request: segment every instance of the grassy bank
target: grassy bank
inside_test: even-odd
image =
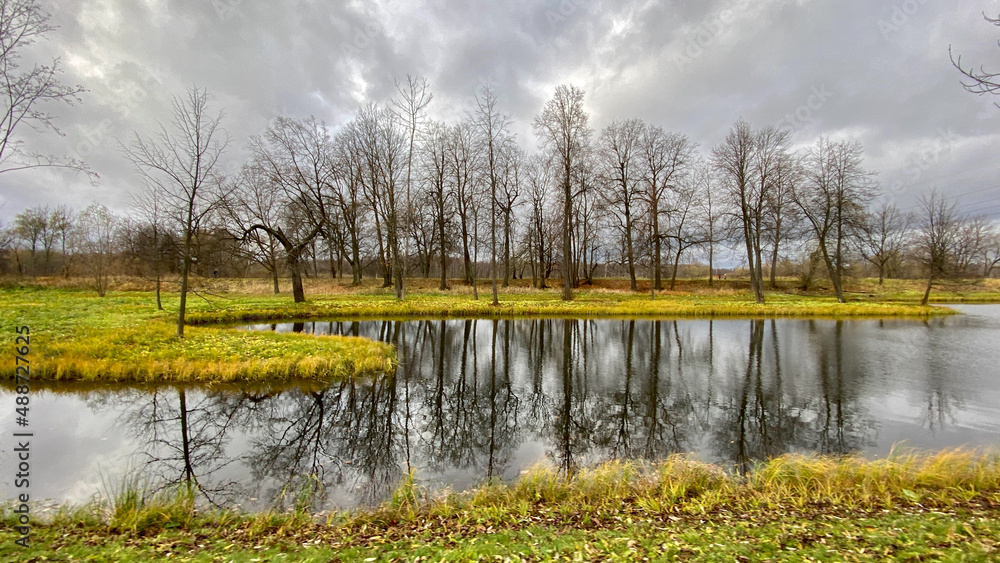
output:
[[[71,287],[73,280],[43,280],[41,284],[0,288],[0,330],[13,335],[15,326],[28,325],[32,330],[33,379],[109,382],[131,381],[194,382],[317,380],[379,372],[392,366],[392,347],[359,339],[288,334],[250,333],[204,325],[300,319],[590,317],[781,317],[860,318],[888,317],[923,318],[950,313],[946,308],[918,306],[903,287],[885,287],[883,294],[866,293],[843,305],[828,296],[788,291],[770,293],[766,304],[756,305],[739,282],[722,283],[711,289],[696,281],[681,282],[677,291],[657,293],[656,299],[620,288],[622,280],[604,280],[600,286],[581,289],[572,302],[561,301],[558,289],[536,290],[525,287],[524,280],[502,292],[499,306],[492,306],[485,285],[475,300],[470,287],[459,285],[448,291],[436,291],[429,280],[414,280],[406,302],[398,302],[389,290],[374,286],[374,279],[359,287],[351,287],[341,280],[307,280],[307,303],[295,304],[287,293],[274,295],[264,280],[202,280],[199,295],[189,298],[188,329],[184,340],[174,337],[177,294],[164,295],[165,311],[158,311],[148,282],[121,279],[105,299],[88,290]],[[13,379],[14,363],[0,365],[0,378]],[[987,286],[984,295],[993,295]]]
[[[429,499],[411,484],[402,485],[392,500],[378,509],[333,514],[319,520],[302,509],[254,515],[196,510],[189,496],[149,497],[135,491],[121,491],[113,501],[64,510],[32,529],[32,547],[24,552],[12,543],[16,536],[9,510],[0,531],[0,557],[42,560],[78,559],[136,561],[168,557],[179,561],[330,560],[598,560],[687,559],[727,561],[829,559],[867,560],[996,559],[1000,554],[1000,456],[994,451],[946,451],[933,455],[899,454],[883,460],[783,457],[770,460],[743,477],[679,456],[657,464],[612,463],[564,477],[548,467],[532,470],[510,485],[489,482],[470,492]]]
[[[603,280],[575,291],[573,301],[562,301],[559,288],[540,290],[529,287],[527,280],[517,280],[510,287],[501,289],[498,306],[492,306],[489,283],[480,283],[478,300],[469,286],[456,283],[447,291],[437,290],[434,280],[410,279],[407,298],[403,303],[395,299],[392,289],[380,287],[376,280],[367,280],[358,288],[339,280],[311,279],[307,285],[307,303],[292,304],[287,294],[272,294],[270,286],[260,280],[213,280],[210,287],[225,299],[215,304],[204,302],[196,304],[190,316],[192,322],[201,324],[320,318],[326,319],[415,318],[618,317],[728,318],[761,317],[865,318],[888,317],[923,318],[951,313],[945,308],[917,305],[922,294],[899,285],[885,288],[880,294],[860,292],[868,286],[858,286],[847,304],[821,293],[795,291],[788,287],[768,294],[766,304],[755,303],[744,283],[739,281],[724,281],[709,289],[704,280],[683,280],[675,291],[660,291],[652,299],[647,289],[632,293],[624,280]],[[985,285],[980,293],[1000,301],[1000,291],[995,293]]]
[[[0,329],[13,341],[16,326],[27,325],[30,330],[30,373],[32,380],[111,382],[125,381],[192,382],[264,381],[277,380],[318,380],[375,373],[390,368],[395,358],[391,346],[359,338],[237,331],[203,327],[189,327],[183,340],[176,338],[172,315],[156,309],[149,292],[115,292],[102,299],[80,290],[38,288],[0,289]],[[7,380],[14,379],[15,361],[0,364],[0,376]]]
[[[762,305],[742,296],[680,295],[660,296],[652,301],[648,296],[593,291],[579,293],[573,301],[566,302],[551,293],[506,293],[500,296],[500,304],[494,307],[488,297],[475,298],[461,295],[411,294],[402,303],[389,294],[330,296],[317,296],[302,304],[292,304],[265,296],[242,296],[229,300],[225,308],[203,308],[191,313],[191,322],[198,324],[247,322],[273,320],[311,319],[507,318],[530,317],[613,318],[630,317],[709,318],[790,317],[835,318],[875,318],[884,317],[923,318],[951,313],[948,309],[905,303],[855,302],[839,303],[832,299],[790,295],[775,295]]]

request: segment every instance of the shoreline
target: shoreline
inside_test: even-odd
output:
[[[197,508],[189,488],[157,494],[123,487],[114,498],[94,501],[84,506],[59,508],[48,520],[33,523],[33,542],[27,551],[13,545],[13,512],[5,509],[0,556],[44,557],[53,554],[143,560],[155,554],[188,561],[245,560],[293,555],[298,560],[376,560],[414,557],[468,559],[516,556],[530,560],[548,560],[575,554],[586,559],[719,556],[729,560],[844,556],[874,560],[903,557],[974,554],[989,558],[1000,553],[1000,451],[995,449],[958,449],[936,452],[894,451],[888,458],[870,460],[853,457],[783,455],[755,465],[745,476],[677,454],[659,462],[609,462],[566,475],[546,466],[537,467],[510,484],[489,480],[466,492],[431,497],[405,478],[388,502],[374,508],[324,514],[312,513],[308,490],[296,496],[293,505],[259,513]]]
[[[413,291],[403,303],[380,289],[334,287],[338,292],[308,294],[306,303],[293,304],[287,294],[271,295],[216,289],[214,296],[190,301],[186,339],[176,338],[171,310],[177,295],[164,294],[164,311],[157,311],[152,291],[120,289],[100,298],[87,290],[32,286],[0,289],[0,308],[5,314],[0,329],[13,333],[15,324],[32,326],[32,352],[37,359],[31,370],[33,381],[72,381],[110,383],[270,383],[292,381],[323,382],[345,377],[366,377],[392,370],[396,360],[393,346],[361,338],[232,330],[237,325],[323,320],[526,319],[549,318],[578,319],[788,319],[855,320],[888,319],[924,321],[960,313],[936,303],[926,306],[882,300],[853,301],[842,305],[830,297],[773,293],[765,305],[757,305],[745,293],[673,293],[651,300],[645,295],[601,289],[581,290],[574,301],[563,302],[555,291],[513,289],[501,295],[500,306],[492,306],[486,296],[479,300],[460,292]],[[14,381],[14,365],[0,366],[0,378]]]

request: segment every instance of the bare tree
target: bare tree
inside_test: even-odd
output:
[[[500,160],[506,145],[512,140],[509,132],[510,116],[499,111],[497,97],[490,84],[485,84],[475,97],[477,106],[474,117],[474,122],[478,128],[480,149],[484,157],[484,171],[487,175],[490,199],[491,252],[492,305],[498,305],[497,263],[497,191],[499,182]]]
[[[53,59],[51,65],[34,65],[29,68],[21,68],[22,50],[55,29],[49,22],[50,15],[44,11],[36,0],[0,0],[0,97],[3,101],[0,112],[0,173],[39,167],[54,167],[86,172],[93,182],[98,176],[80,160],[52,155],[46,155],[29,151],[19,137],[14,134],[21,123],[37,132],[49,131],[61,136],[52,116],[41,107],[50,102],[60,102],[71,106],[80,102],[79,94],[87,91],[81,86],[67,86],[59,82],[60,59]]]
[[[91,277],[91,284],[100,297],[105,297],[107,290],[113,261],[119,249],[118,240],[119,229],[121,221],[106,207],[97,203],[93,203],[80,213],[75,230],[76,246],[84,256],[83,264],[85,269]]]
[[[282,192],[272,181],[265,168],[258,163],[253,161],[243,165],[233,181],[233,189],[228,195],[225,210],[236,236],[245,244],[251,258],[271,274],[273,294],[281,293],[278,276],[280,268],[278,250],[280,244],[277,237],[268,230],[281,230],[284,210]],[[266,228],[253,228],[254,225],[268,226]]]
[[[338,135],[335,142],[335,156],[334,160],[337,172],[333,177],[335,184],[334,196],[340,211],[346,233],[346,243],[350,246],[346,253],[352,268],[352,285],[360,285],[363,273],[362,254],[362,230],[365,225],[365,221],[363,177],[365,172],[364,162],[359,147],[357,121],[352,121],[346,125]]]
[[[550,215],[548,211],[552,181],[551,162],[542,155],[536,155],[530,159],[527,169],[527,173],[530,204],[530,225],[529,229],[531,245],[531,257],[532,265],[537,258],[537,270],[533,269],[536,285],[540,289],[546,288],[546,278],[548,274],[547,264],[552,254],[551,247],[551,238],[549,234],[549,223]]]
[[[183,339],[187,296],[193,255],[192,250],[194,236],[204,220],[220,206],[224,195],[219,160],[229,142],[229,137],[221,127],[222,112],[212,115],[208,113],[209,96],[206,90],[190,87],[185,97],[173,97],[172,102],[172,115],[169,129],[160,122],[158,131],[152,138],[144,139],[135,132],[132,143],[128,146],[122,145],[122,149],[151,187],[160,193],[166,214],[179,228],[182,238],[180,303],[178,313],[177,336]]]
[[[951,50],[951,46],[949,46],[949,57],[954,67],[958,69],[967,80],[961,83],[967,91],[980,95],[986,95],[984,94],[996,95],[1000,94],[1000,73],[986,71],[984,67],[980,66],[978,71],[972,66],[967,68],[963,67],[960,54],[956,59]],[[995,18],[991,18],[983,14],[984,19],[988,22],[996,26],[1000,27],[1000,17]],[[1000,104],[995,103],[999,108]]]
[[[25,210],[15,216],[12,230],[16,236],[16,242],[25,243],[29,251],[30,265],[29,275],[37,275],[37,254],[40,247],[44,247],[44,242],[48,228],[49,209],[44,206],[36,206]],[[18,257],[19,265],[19,272],[23,273],[23,267]]]
[[[3,259],[8,252],[13,250],[16,237],[14,230],[4,225],[2,221],[0,221],[0,274],[6,274],[7,262]]]
[[[440,279],[439,290],[448,290],[447,279],[447,260],[448,244],[447,233],[450,225],[449,216],[451,204],[454,194],[450,187],[449,176],[449,144],[451,140],[449,128],[442,123],[434,122],[428,125],[427,139],[423,148],[423,156],[427,190],[433,210],[433,223],[437,231],[440,253]]]
[[[604,199],[597,193],[597,181],[589,146],[575,171],[573,184],[575,188],[572,192],[573,202],[573,213],[571,239],[573,275],[572,279],[573,287],[579,287],[582,279],[592,285],[597,259],[597,254],[601,244],[601,230],[606,212]]]
[[[152,268],[152,272],[155,282],[155,295],[158,310],[163,310],[161,294],[163,273],[169,261],[168,249],[169,231],[163,193],[151,186],[151,188],[133,197],[133,207],[138,217],[143,221],[144,225],[136,230],[132,241],[137,247],[139,260],[146,266]]]
[[[983,278],[990,278],[994,269],[1000,266],[1000,232],[994,230],[987,237],[981,250],[982,252]]]
[[[863,258],[872,264],[878,269],[879,285],[882,285],[891,265],[901,260],[907,234],[912,218],[907,214],[900,211],[895,205],[883,202],[880,206],[867,214],[867,218],[861,231],[860,250]]]
[[[793,237],[801,220],[801,216],[794,202],[795,189],[802,180],[802,167],[798,159],[790,153],[785,153],[780,156],[781,160],[778,166],[776,177],[771,189],[766,192],[767,219],[766,238],[771,246],[770,273],[770,288],[777,289],[776,272],[781,244]]]
[[[843,141],[833,142],[822,138],[807,153],[805,179],[792,196],[804,216],[818,245],[839,302],[845,302],[842,280],[845,253],[848,247],[863,229],[866,216],[867,205],[875,195],[876,185],[873,178],[874,174],[862,168],[863,150],[860,143]]]
[[[926,271],[928,280],[921,304],[927,305],[934,279],[948,276],[952,273],[953,251],[960,233],[961,222],[957,210],[957,203],[950,203],[935,190],[932,190],[929,195],[921,195],[918,201],[920,212],[917,220],[914,241],[914,251],[916,259]]]
[[[775,129],[766,134],[754,132],[746,121],[740,119],[733,126],[723,143],[713,149],[713,164],[718,171],[736,213],[736,222],[739,226],[746,249],[752,289],[757,303],[765,303],[762,278],[762,235],[766,218],[766,190],[770,185],[773,167],[766,165],[766,154],[772,155],[785,145]]]
[[[647,126],[643,129],[641,158],[645,188],[642,195],[647,207],[650,237],[652,265],[652,288],[658,291],[662,289],[662,248],[665,237],[663,223],[670,212],[669,200],[689,171],[694,158],[695,145],[685,135],[677,133],[668,133],[660,127]]]
[[[250,200],[256,204],[253,208],[244,207],[244,211],[250,211],[249,224],[244,225],[244,234],[259,230],[273,236],[284,249],[292,279],[293,302],[305,302],[302,278],[304,257],[328,225],[332,206],[334,166],[332,141],[323,123],[312,116],[301,121],[279,116],[268,128],[263,137],[252,138],[250,143],[255,161],[253,166],[266,176],[265,182],[282,194],[279,201],[267,201],[266,195]],[[267,190],[268,185],[251,186],[251,191]],[[244,180],[255,180],[251,175],[243,175]]]
[[[513,231],[515,223],[515,212],[521,203],[522,183],[526,158],[525,152],[511,139],[506,145],[502,152],[500,161],[499,190],[497,194],[499,211],[503,218],[503,251],[504,272],[503,287],[508,287],[512,273],[512,248],[514,241]]]
[[[410,233],[410,225],[414,212],[412,200],[412,172],[416,137],[424,118],[424,110],[431,101],[433,96],[429,91],[429,86],[425,78],[407,75],[405,85],[395,82],[396,88],[402,98],[392,100],[397,118],[401,121],[407,132],[408,138],[406,186],[406,208],[404,232]],[[407,262],[409,255],[409,236],[407,236],[404,252],[405,259],[402,265],[402,278],[406,277]],[[405,300],[405,284],[400,286],[398,296],[400,300]]]
[[[988,276],[997,263],[997,233],[992,221],[984,215],[978,215],[963,220],[954,250],[955,266],[956,274],[966,277]]]
[[[478,232],[474,227],[474,216],[478,216],[478,209],[481,200],[475,181],[479,174],[482,162],[479,154],[475,149],[475,126],[471,120],[465,120],[452,127],[450,133],[450,141],[447,147],[449,173],[452,183],[451,188],[455,194],[455,203],[459,221],[464,269],[465,282],[475,286],[476,275],[473,254],[477,242]]]
[[[71,261],[71,237],[73,229],[77,219],[74,212],[64,204],[51,209],[48,220],[53,242],[58,238],[60,249],[60,265],[64,278],[69,278]]]
[[[696,211],[701,204],[699,199],[700,195],[695,181],[689,180],[678,185],[673,190],[670,218],[664,230],[664,235],[669,241],[673,252],[670,284],[668,288],[672,291],[675,287],[680,259],[684,251],[692,247],[703,243],[702,230],[695,224],[696,218]]]
[[[19,240],[27,245],[31,264],[30,275],[49,275],[56,271],[57,264],[65,277],[69,277],[69,268],[71,253],[70,235],[75,221],[74,213],[66,206],[39,205],[27,209],[15,216],[13,232]]]
[[[589,117],[583,107],[584,92],[574,86],[559,85],[556,89],[553,98],[547,102],[541,114],[534,119],[534,130],[541,140],[544,148],[550,152],[557,162],[560,183],[562,184],[563,237],[563,253],[562,260],[563,290],[562,299],[572,300],[572,250],[571,246],[573,189],[572,184],[575,169],[581,164],[591,137],[591,130],[589,126]]]
[[[708,286],[713,287],[715,245],[726,238],[725,230],[721,220],[725,215],[724,202],[716,192],[719,182],[716,171],[709,162],[700,161],[695,167],[694,180],[698,194],[699,205],[697,222],[701,231],[700,238],[702,244],[707,246],[708,268]]]
[[[641,144],[645,125],[638,119],[613,122],[600,133],[598,155],[601,181],[603,185],[602,193],[610,208],[615,227],[620,233],[624,243],[624,255],[632,291],[637,291],[635,240],[636,223],[638,216],[638,207],[641,194],[641,183],[642,175],[640,159]]]
[[[407,137],[398,128],[393,113],[372,103],[360,110],[356,119],[356,134],[352,138],[355,144],[351,150],[360,156],[362,167],[360,178],[365,196],[372,208],[380,256],[382,260],[385,287],[394,284],[396,298],[403,298],[403,273],[400,243],[401,221],[397,202]]]

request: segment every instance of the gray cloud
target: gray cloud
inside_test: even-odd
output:
[[[811,145],[819,135],[856,137],[865,144],[868,163],[901,206],[913,205],[916,195],[936,185],[949,194],[966,194],[962,208],[1000,214],[1000,196],[995,158],[1000,108],[963,90],[948,57],[949,44],[967,63],[1000,69],[997,29],[983,21],[981,11],[997,11],[996,5],[928,0],[867,1],[799,0],[616,3],[599,0],[519,0],[501,3],[384,0],[379,2],[216,0],[82,0],[49,5],[59,30],[32,48],[31,56],[42,61],[59,56],[66,71],[63,80],[89,88],[80,106],[51,108],[66,136],[25,136],[39,151],[80,155],[102,176],[99,187],[91,186],[84,177],[45,169],[0,176],[0,219],[6,222],[27,206],[64,203],[79,209],[94,199],[124,212],[139,179],[116,147],[136,131],[144,135],[168,116],[170,98],[194,83],[209,89],[233,139],[229,165],[237,166],[245,156],[245,139],[260,132],[276,114],[315,115],[337,128],[369,100],[385,102],[396,92],[393,82],[409,73],[427,76],[434,93],[432,116],[453,121],[472,109],[472,97],[482,82],[492,81],[521,141],[534,147],[530,123],[558,84],[571,82],[585,89],[595,128],[621,118],[638,117],[687,134],[707,152],[741,115],[756,125],[776,124],[791,129],[796,145]]]

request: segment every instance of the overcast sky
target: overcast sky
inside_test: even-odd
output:
[[[429,112],[434,119],[457,120],[469,110],[476,89],[487,80],[496,86],[501,110],[511,114],[519,141],[531,150],[537,145],[530,123],[560,83],[582,87],[595,130],[617,119],[636,117],[688,135],[707,154],[741,115],[756,127],[772,124],[790,128],[797,147],[812,144],[821,135],[862,141],[868,167],[876,171],[886,196],[906,209],[933,186],[960,200],[960,210],[1000,217],[1000,112],[993,100],[965,92],[949,59],[949,44],[965,63],[1000,71],[1000,29],[984,21],[982,13],[1000,15],[1000,2],[967,0],[712,0],[681,2],[606,2],[598,0],[516,0],[501,2],[402,1],[352,2],[293,0],[43,0],[59,29],[31,47],[26,60],[62,59],[63,82],[86,87],[80,106],[49,106],[65,136],[30,136],[27,127],[19,131],[34,150],[81,157],[101,176],[95,187],[84,176],[55,170],[31,170],[0,175],[0,221],[9,224],[15,214],[36,204],[65,204],[78,210],[95,200],[124,213],[141,182],[117,146],[135,131],[144,136],[167,117],[171,98],[192,85],[207,88],[232,140],[226,166],[236,168],[245,160],[247,137],[261,133],[275,115],[317,116],[335,131],[368,101],[386,102],[395,92],[394,81],[410,74],[427,77],[434,96]]]

